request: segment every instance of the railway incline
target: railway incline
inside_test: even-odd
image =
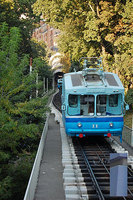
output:
[[[46,122],[40,143],[39,148],[26,192],[24,200],[89,200],[102,200],[129,200],[133,199],[133,160],[132,149],[125,149],[116,141],[113,138],[105,140],[104,138],[99,138],[95,139],[91,136],[88,141],[84,138],[80,139],[68,137],[65,133],[62,121],[61,113],[55,108],[61,109],[61,93],[57,93],[54,98],[54,104],[56,104],[56,108],[54,107],[52,103],[50,104],[51,112]],[[113,152],[122,153],[128,153],[128,197],[110,197],[109,193],[110,191],[109,181],[110,179],[110,171],[109,154]]]

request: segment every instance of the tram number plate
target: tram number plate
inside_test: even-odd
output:
[[[92,128],[98,128],[98,124],[94,124],[93,123]]]

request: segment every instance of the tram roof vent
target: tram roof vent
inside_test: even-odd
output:
[[[72,76],[71,74],[72,85],[75,86],[82,86],[82,75],[80,74],[73,74]]]
[[[119,86],[114,76],[112,75],[114,74],[105,74],[105,77],[107,81],[110,86]]]

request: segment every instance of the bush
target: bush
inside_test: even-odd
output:
[[[129,89],[125,97],[126,102],[130,107],[130,109],[133,108],[133,88]]]
[[[32,167],[33,163],[34,160],[32,155],[25,155],[21,157],[20,157],[16,163],[12,164],[12,165],[9,171],[9,175],[11,176],[12,180],[12,193],[11,193],[12,195],[10,199],[11,200],[22,200],[24,196],[24,195],[28,182]]]

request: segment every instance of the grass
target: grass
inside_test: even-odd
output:
[[[133,112],[133,108],[132,110],[126,111],[126,115],[124,117],[124,124],[130,128],[132,128],[132,120]]]

